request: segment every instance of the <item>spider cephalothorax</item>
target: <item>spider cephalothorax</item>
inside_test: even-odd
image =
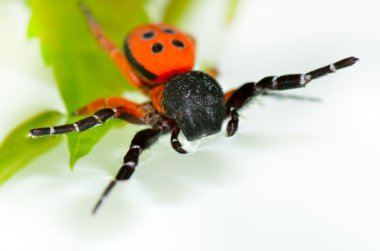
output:
[[[237,131],[239,119],[238,110],[248,103],[251,98],[265,93],[269,90],[276,91],[305,87],[310,81],[354,64],[358,59],[354,57],[349,57],[334,63],[303,74],[294,74],[266,77],[257,82],[249,82],[224,94],[220,86],[210,75],[197,71],[191,71],[194,61],[194,50],[195,44],[192,38],[175,28],[170,26],[150,24],[138,27],[126,41],[126,56],[106,37],[86,7],[82,4],[82,9],[86,15],[88,23],[93,34],[131,84],[151,98],[151,102],[140,104],[121,97],[101,98],[79,109],[76,113],[82,115],[93,113],[93,115],[71,124],[66,125],[34,129],[30,131],[32,136],[54,135],[72,132],[80,132],[101,124],[112,118],[123,119],[131,123],[140,124],[146,124],[152,126],[136,133],[131,142],[130,147],[124,158],[123,163],[116,176],[109,184],[102,194],[93,210],[94,214],[102,202],[118,181],[129,179],[136,169],[140,154],[157,140],[162,135],[171,132],[171,145],[178,153],[186,153],[178,140],[178,136],[181,130],[188,140],[193,140],[216,133],[221,130],[223,120],[228,118],[227,135],[232,136]]]
[[[164,90],[162,101],[163,107],[168,115],[176,120],[177,124],[187,140],[191,141],[206,136],[217,133],[221,130],[222,123],[225,117],[225,109],[223,93],[221,88],[217,82],[211,77],[203,72],[195,71],[191,71],[176,76],[170,79],[169,80]]]

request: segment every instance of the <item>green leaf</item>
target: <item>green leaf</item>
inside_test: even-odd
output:
[[[230,0],[229,6],[228,8],[227,15],[226,19],[228,23],[232,21],[236,15],[239,4],[239,0]]]
[[[84,15],[79,7],[79,0],[54,1],[50,0],[28,0],[32,15],[28,31],[30,37],[38,37],[41,43],[42,54],[46,63],[52,67],[59,90],[67,110],[70,114],[81,107],[100,97],[120,96],[126,89],[131,89],[131,85],[127,82],[109,57],[100,47],[90,32]],[[126,0],[113,0],[103,1],[89,0],[85,3],[104,30],[105,34],[121,48],[124,40],[129,31],[140,24],[149,22],[144,6],[146,1]],[[96,133],[85,133],[80,136],[70,135],[68,147],[71,154],[71,167],[81,157],[88,153],[92,148],[108,130],[109,125],[102,129],[98,129]],[[85,148],[80,150],[81,146]]]
[[[227,14],[226,18],[227,22],[231,22],[234,18],[237,12],[238,7],[239,3],[239,0],[229,0],[229,5]]]
[[[42,51],[46,63],[52,66],[60,92],[67,109],[71,113],[95,99],[100,97],[111,96],[120,96],[123,91],[131,87],[124,78],[108,56],[98,45],[89,30],[84,16],[79,7],[78,0],[55,1],[47,0],[28,0],[32,13],[29,29],[29,36],[40,38]],[[126,35],[130,30],[138,25],[149,21],[144,8],[145,1],[122,0],[97,1],[93,0],[86,3],[104,30],[108,37],[121,47]]]
[[[163,19],[163,23],[174,25],[178,25],[178,23],[179,23],[190,6],[196,2],[195,0],[170,0],[164,12]]]
[[[8,179],[23,168],[31,161],[36,158],[39,154],[43,153],[52,148],[63,138],[59,137],[49,137],[33,138],[28,135],[30,129],[45,126],[49,126],[63,121],[63,115],[57,112],[45,112],[38,115],[25,122],[13,130],[6,138],[0,147],[0,184],[4,183]]]
[[[111,119],[105,123],[100,126],[95,127],[83,132],[77,133],[73,133],[67,134],[69,150],[70,154],[70,168],[73,169],[77,161],[82,157],[88,154],[97,142],[115,125],[121,125],[126,123],[124,121],[116,120]],[[73,118],[69,120],[73,122]]]

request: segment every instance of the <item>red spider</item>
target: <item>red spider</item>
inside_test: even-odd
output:
[[[239,119],[238,110],[246,104],[251,98],[265,93],[269,90],[284,90],[305,87],[310,81],[354,64],[358,59],[354,57],[346,58],[337,62],[304,74],[293,74],[276,77],[272,76],[266,77],[257,82],[249,82],[237,88],[224,93],[214,78],[216,74],[192,71],[195,59],[195,40],[175,27],[162,24],[149,24],[141,26],[135,29],[127,36],[124,53],[107,38],[87,8],[81,5],[92,33],[102,47],[109,55],[116,65],[132,85],[151,98],[150,102],[139,104],[121,97],[114,97],[97,99],[86,106],[77,110],[76,115],[95,114],[71,124],[53,127],[32,129],[30,132],[32,136],[39,136],[63,134],[71,132],[80,132],[101,124],[112,118],[122,119],[131,123],[151,125],[151,128],[139,131],[133,138],[129,149],[124,158],[123,164],[116,176],[105,189],[92,212],[96,212],[102,202],[118,181],[129,179],[135,171],[140,154],[157,140],[161,135],[171,132],[171,145],[178,153],[186,153],[178,139],[181,130],[187,140],[191,141],[220,132],[224,120],[229,119],[227,126],[227,135],[232,137],[237,131]]]

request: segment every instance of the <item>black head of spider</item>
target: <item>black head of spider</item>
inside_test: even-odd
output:
[[[175,76],[169,80],[163,94],[163,107],[168,115],[175,119],[179,127],[187,140],[192,141],[202,137],[214,134],[221,130],[222,123],[225,117],[225,109],[223,93],[221,88],[217,82],[211,77],[204,73],[196,71],[192,71]]]

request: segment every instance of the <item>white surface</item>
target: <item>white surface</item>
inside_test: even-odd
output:
[[[203,140],[197,151],[187,156],[179,155],[170,149],[167,136],[144,155],[138,170],[129,183],[118,186],[95,217],[90,216],[89,211],[102,190],[119,166],[132,135],[139,128],[132,126],[114,130],[97,146],[91,154],[79,162],[73,173],[68,168],[68,153],[64,144],[37,160],[0,188],[0,249],[8,250],[242,250],[380,250],[380,212],[379,192],[380,166],[379,147],[380,109],[378,76],[380,33],[377,1],[366,0],[360,1],[327,0],[311,1],[265,1],[257,0],[243,2],[234,24],[221,34],[217,52],[221,74],[220,82],[225,89],[269,75],[303,72],[334,62],[347,56],[357,56],[362,60],[355,66],[311,83],[307,88],[290,92],[304,95],[321,97],[324,103],[306,103],[263,98],[243,111],[239,132],[232,138],[224,138],[222,134]],[[1,102],[0,139],[2,140],[11,129],[31,114],[49,108],[63,110],[50,73],[41,62],[36,41],[26,42],[25,31],[29,13],[24,6],[15,1],[5,1],[0,6],[1,28],[0,54]],[[202,48],[216,48],[207,44],[207,32],[198,25],[200,53],[206,55]],[[108,145],[116,145],[117,152],[110,151]],[[198,15],[207,23],[203,10]]]

